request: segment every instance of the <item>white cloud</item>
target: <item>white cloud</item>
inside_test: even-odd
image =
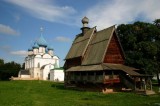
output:
[[[39,1],[35,0],[7,0],[7,2],[11,3],[20,7],[33,16],[39,19],[40,19],[52,22],[57,22],[66,23],[66,20],[71,19],[70,15],[75,13],[76,12],[72,7],[66,6],[61,6],[61,7],[56,5],[53,1],[54,0],[37,0]]]
[[[15,35],[16,36],[20,34],[20,33],[13,29],[9,26],[1,24],[0,25],[0,33],[6,34],[9,35]]]
[[[101,2],[87,10],[85,14],[90,20],[91,27],[92,26],[97,26],[98,29],[102,29],[110,26],[115,24],[119,24],[132,22],[138,19],[138,20],[143,21],[147,21],[151,22],[155,20],[156,18],[160,18],[160,11],[159,13],[160,7],[159,5],[160,1],[158,0],[114,0],[110,1],[106,0],[106,1]]]
[[[60,36],[59,36],[55,38],[56,41],[63,42],[70,42],[71,40],[71,39],[66,37]]]
[[[24,50],[19,50],[21,51],[14,51],[10,52],[10,54],[15,55],[16,55],[24,57],[26,56],[28,52]]]

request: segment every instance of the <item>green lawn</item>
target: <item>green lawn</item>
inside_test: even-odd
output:
[[[0,84],[0,106],[160,106],[160,94],[158,94],[150,96],[145,96],[132,93],[124,93],[104,94],[96,92],[89,92],[72,90],[68,90],[64,88],[63,84],[46,81],[1,81]],[[155,89],[159,90],[156,88],[155,88]]]

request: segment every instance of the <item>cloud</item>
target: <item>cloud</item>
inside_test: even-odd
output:
[[[70,14],[71,15],[75,13],[76,13],[75,9],[71,7],[67,6],[61,6],[61,7],[56,5],[52,0],[37,0],[39,1],[33,0],[7,0],[7,2],[11,3],[20,7],[28,13],[34,17],[40,19],[52,22],[54,22],[67,23],[65,22],[71,19],[71,18]]]
[[[9,26],[1,24],[0,25],[0,33],[6,34],[9,35],[13,35],[17,36],[21,34],[20,33],[13,29]]]
[[[16,55],[24,57],[26,56],[28,52],[24,50],[19,50],[21,51],[14,51],[10,52],[10,54],[15,55]]]
[[[56,41],[63,42],[70,42],[71,40],[71,39],[66,37],[60,36],[59,36],[55,38]]]
[[[142,21],[152,22],[153,21],[157,18],[160,18],[160,11],[159,13],[160,8],[159,4],[159,0],[114,0],[110,1],[106,0],[98,3],[94,6],[87,10],[85,14],[90,20],[90,24],[93,26],[97,26],[98,29],[102,29],[110,26],[116,24],[129,23],[137,20]]]

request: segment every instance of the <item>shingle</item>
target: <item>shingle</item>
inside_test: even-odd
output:
[[[70,68],[66,70],[67,72],[70,71],[100,71],[107,70],[105,71],[110,70],[123,71],[127,73],[132,76],[144,76],[140,74],[135,71],[135,70],[139,70],[138,69],[131,67],[120,64],[114,64],[108,63],[104,63],[102,64],[94,65],[80,66],[75,66]]]
[[[66,70],[67,71],[102,71],[103,69],[102,65],[93,65],[89,66],[78,66],[72,67]]]
[[[138,70],[138,69],[131,67],[120,64],[113,64],[107,63],[103,63],[104,67],[105,65],[104,69],[115,70],[121,70],[127,73],[132,76],[139,76],[142,75],[138,73],[134,70]]]
[[[93,33],[95,29],[96,28],[92,28],[90,29],[86,32],[87,33],[83,35],[81,34],[77,35],[77,36],[74,41],[65,59],[69,59],[77,57],[83,56],[84,52],[85,52],[87,47],[89,43],[89,39],[90,40]]]
[[[95,34],[92,40],[88,47],[88,48],[84,57],[84,61],[83,59],[82,64],[83,65],[95,64],[102,63],[103,59],[104,56],[109,43],[109,41],[111,38],[113,34],[114,29],[115,27],[114,26],[110,27],[101,31],[97,32],[96,35]]]

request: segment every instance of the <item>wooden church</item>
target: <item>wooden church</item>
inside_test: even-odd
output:
[[[142,90],[146,91],[148,88],[148,90],[152,90],[152,84],[149,76],[144,75],[139,73],[140,71],[138,69],[124,65],[125,61],[125,58],[123,50],[121,44],[117,35],[115,25],[97,32],[96,27],[90,28],[88,26],[89,19],[85,16],[82,20],[83,27],[82,28],[81,27],[82,33],[78,34],[73,42],[73,43],[65,59],[65,66],[64,64],[65,72],[65,86],[68,87],[73,85],[77,87],[78,88],[82,88],[86,89],[90,86],[97,88],[98,88],[99,91],[108,92],[117,90],[121,89]]]

